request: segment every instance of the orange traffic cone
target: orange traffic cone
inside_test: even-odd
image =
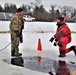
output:
[[[38,45],[37,49],[38,51],[42,51],[42,48],[41,41],[42,40],[38,39]]]
[[[41,60],[41,56],[37,56],[38,63],[40,64]]]

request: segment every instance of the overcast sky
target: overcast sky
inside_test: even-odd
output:
[[[76,8],[76,0],[41,0],[42,2],[42,6],[43,4],[45,8],[48,9],[49,9],[51,5],[66,6],[70,6]],[[3,8],[4,6],[4,4],[7,3],[13,3],[17,5],[17,7],[21,6],[22,4],[26,4],[27,5],[31,3],[29,2],[35,2],[35,0],[0,0],[0,6],[1,4]]]

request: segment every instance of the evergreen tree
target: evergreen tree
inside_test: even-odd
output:
[[[3,12],[3,9],[1,5],[0,6],[0,12]]]

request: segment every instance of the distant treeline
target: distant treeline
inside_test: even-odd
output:
[[[34,3],[30,4],[32,5],[27,5],[23,4],[23,5],[19,7],[22,7],[24,10],[26,15],[27,14],[28,14],[36,18],[37,21],[49,21],[47,22],[51,21],[55,21],[57,17],[58,17],[63,14],[66,15],[67,19],[67,21],[72,22],[74,22],[76,18],[76,9],[72,7],[68,6],[62,6],[64,7],[55,5],[50,5],[50,7],[49,11],[46,10],[42,4],[41,5],[37,5]],[[10,3],[5,3],[4,7],[3,8],[0,4],[0,12],[10,12],[15,13],[17,8],[18,7],[14,4]]]

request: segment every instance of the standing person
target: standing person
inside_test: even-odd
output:
[[[19,53],[19,48],[18,47],[20,43],[20,38],[22,35],[21,36],[22,32],[21,30],[22,28],[23,22],[22,21],[22,17],[24,13],[24,10],[22,8],[18,8],[15,15],[12,17],[9,27],[10,27],[10,31],[11,39],[11,56],[21,56],[22,54],[23,53]]]
[[[59,47],[59,53],[60,53],[59,57],[65,57],[67,55],[65,54],[71,51],[75,51],[74,52],[76,56],[76,50],[75,46],[71,46],[71,47],[66,49],[67,43],[68,45],[71,41],[71,32],[69,28],[65,23],[65,21],[63,17],[61,16],[62,17],[58,17],[57,20],[57,30],[55,34],[55,35],[48,41],[53,42],[54,38],[56,42],[55,41],[54,46],[58,45]]]

